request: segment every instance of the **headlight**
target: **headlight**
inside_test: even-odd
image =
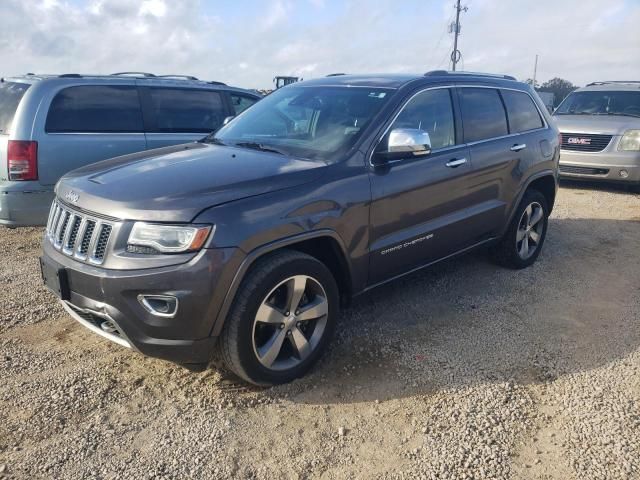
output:
[[[199,250],[203,246],[211,231],[215,231],[215,226],[191,226],[152,224],[141,222],[136,222],[133,227],[129,236],[127,250],[136,253],[179,253]]]
[[[629,130],[625,132],[620,141],[618,148],[619,151],[640,151],[640,130]]]

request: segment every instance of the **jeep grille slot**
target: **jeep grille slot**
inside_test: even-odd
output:
[[[48,240],[56,249],[69,256],[81,261],[99,265],[104,262],[114,225],[110,222],[71,209],[57,200],[53,201],[45,232]]]
[[[601,152],[608,146],[612,139],[612,135],[579,133],[569,133],[561,132],[562,137],[561,150],[579,151],[586,152]]]

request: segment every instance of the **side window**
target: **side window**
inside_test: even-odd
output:
[[[238,94],[234,93],[230,93],[230,97],[232,106],[234,110],[235,115],[239,114],[255,103],[256,103],[258,99]]]
[[[459,88],[465,142],[472,142],[502,136],[508,134],[507,120],[504,107],[501,99],[497,90],[485,88]]]
[[[49,133],[61,132],[74,133],[94,133],[143,132],[143,124],[141,110],[137,88],[133,86],[88,85],[71,87],[62,90],[55,96],[50,106],[46,121],[45,131]]]
[[[523,132],[543,127],[544,125],[537,109],[533,101],[529,95],[523,92],[519,92],[510,90],[502,90],[501,92],[506,106],[511,133],[516,133]]]
[[[220,127],[226,115],[220,93],[209,90],[150,87],[149,91],[152,114],[155,119],[155,127],[150,131],[159,132],[190,133],[208,133]]]
[[[424,91],[418,94],[407,103],[392,125],[390,129],[401,128],[419,129],[428,132],[431,139],[431,146],[434,150],[455,145],[455,126],[450,89],[434,89]]]

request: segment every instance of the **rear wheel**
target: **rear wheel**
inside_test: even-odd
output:
[[[219,340],[224,365],[231,371],[246,381],[259,385],[270,385],[288,382],[306,373],[320,356],[330,339],[338,309],[338,289],[332,274],[323,263],[308,255],[293,251],[282,251],[259,260],[247,275],[240,288]]]
[[[549,213],[546,199],[543,194],[531,188],[524,195],[504,236],[492,250],[492,256],[501,265],[516,269],[528,267],[535,262],[541,251],[546,235]]]

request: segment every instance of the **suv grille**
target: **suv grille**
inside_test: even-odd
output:
[[[104,260],[113,228],[113,224],[71,209],[54,200],[50,212],[46,229],[46,237],[52,245],[63,253],[78,260],[95,264],[102,264]]]
[[[575,133],[569,133],[561,132],[562,138],[561,149],[564,150],[590,152],[599,152],[605,149],[611,141],[612,135],[593,134]]]

